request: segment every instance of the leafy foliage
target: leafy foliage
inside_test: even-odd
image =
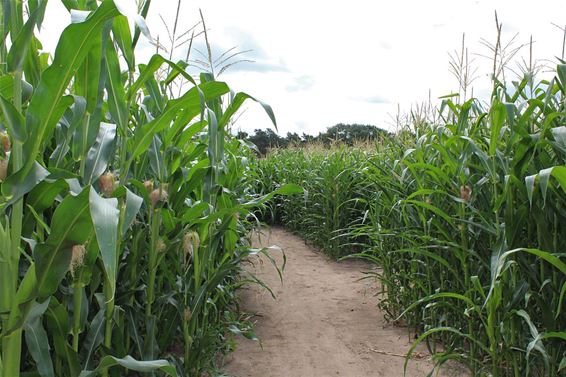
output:
[[[363,195],[365,189],[363,164],[370,155],[362,149],[350,149],[344,146],[327,149],[318,144],[305,147],[274,150],[264,159],[256,160],[257,167],[253,169],[257,175],[256,191],[261,192],[269,192],[284,184],[299,184],[304,190],[304,194],[300,196],[278,197],[259,213],[266,222],[284,225],[335,258],[350,254],[356,243],[363,243],[364,239],[355,236],[351,237],[342,230],[351,227],[362,218],[366,205],[357,199]]]
[[[207,72],[194,79],[184,70],[188,64],[174,63],[157,54],[146,64],[135,65],[134,50],[140,32],[148,34],[142,16],[129,12],[120,1],[63,1],[76,20],[63,31],[52,60],[44,54],[33,32],[42,21],[46,2],[29,1],[25,11],[22,2],[2,1],[2,44],[0,48],[0,111],[0,175],[1,183],[0,210],[0,376],[13,377],[22,373],[45,376],[121,376],[131,371],[193,376],[212,370],[216,353],[229,348],[224,334],[242,324],[235,302],[235,289],[242,284],[240,264],[250,255],[268,251],[251,249],[247,234],[255,224],[251,211],[276,193],[260,196],[252,194],[248,162],[249,149],[230,135],[229,122],[249,95],[241,93],[230,96],[230,87]],[[175,98],[171,95],[175,76],[193,86]],[[276,194],[288,194],[301,191],[295,186],[281,187]],[[171,78],[160,78],[157,72],[166,66]],[[150,1],[145,1],[140,11],[144,16],[148,12]],[[262,103],[269,117],[276,122],[270,107]],[[137,26],[130,31],[127,17],[131,17]]]
[[[389,318],[418,330],[416,344],[426,342],[439,366],[452,358],[464,363],[478,376],[555,376],[563,374],[566,360],[564,297],[566,290],[566,266],[564,261],[566,214],[566,130],[565,125],[566,65],[559,65],[553,80],[536,82],[530,74],[507,87],[495,78],[490,104],[473,99],[460,104],[447,97],[440,106],[438,122],[418,122],[413,134],[405,132],[392,138],[383,138],[369,154],[358,150],[280,151],[257,161],[260,191],[289,181],[305,184],[305,197],[283,198],[272,208],[273,218],[298,231],[334,256],[348,252],[348,241],[336,247],[337,240],[347,240],[355,246],[365,245],[365,249],[354,255],[380,267],[374,274],[382,283],[383,297],[380,305]]]
[[[286,137],[282,137],[272,130],[268,128],[264,130],[260,129],[256,129],[252,135],[242,131],[238,132],[237,138],[248,140],[256,146],[260,155],[266,155],[269,150],[296,146],[303,146],[310,143],[318,143],[328,146],[339,143],[351,146],[360,142],[370,142],[391,136],[388,132],[373,125],[349,124],[344,124],[340,123],[327,129],[327,131],[319,133],[319,135],[314,136],[304,133],[300,135],[288,132]]]

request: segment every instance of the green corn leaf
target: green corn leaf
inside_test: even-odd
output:
[[[130,2],[126,0],[113,0],[120,13],[125,16],[133,22],[137,26],[136,31],[141,31],[148,40],[152,40],[149,29],[146,24],[145,19],[147,11],[142,10],[142,15],[138,14],[136,7]]]
[[[79,96],[74,96],[74,104],[71,109],[72,115],[69,122],[69,128],[68,132],[72,135],[71,146],[71,150],[73,158],[78,161],[84,158],[84,155],[88,150],[86,146],[89,132],[88,127],[88,117],[85,117],[86,113],[86,99]]]
[[[170,100],[160,116],[148,123],[136,129],[134,136],[129,144],[131,148],[131,158],[130,163],[148,149],[155,133],[164,130],[178,114],[182,111],[189,115],[190,119],[201,113],[201,94],[207,99],[216,98],[229,92],[228,86],[224,83],[218,82],[203,84],[198,87],[191,88],[186,94],[179,98],[174,100]]]
[[[4,97],[7,100],[13,100],[13,94],[14,80],[13,76],[9,75],[0,76],[0,96]],[[26,103],[30,98],[33,92],[33,88],[27,81],[21,80],[22,93],[22,97],[21,99],[22,103]]]
[[[206,117],[208,124],[208,156],[210,160],[211,167],[216,170],[218,162],[222,160],[224,148],[223,147],[224,137],[224,133],[219,129],[217,120],[216,115],[211,109],[207,108],[205,110]],[[210,184],[210,188],[213,186]]]
[[[112,27],[112,32],[115,40],[122,53],[130,71],[134,71],[135,67],[135,58],[132,46],[132,38],[129,26],[127,17],[122,15],[115,17]]]
[[[206,211],[210,209],[210,207],[209,203],[203,202],[197,202],[184,213],[182,218],[183,222],[183,223],[190,224],[200,216],[202,216]]]
[[[79,377],[94,377],[99,375],[100,371],[110,367],[119,366],[134,371],[145,373],[153,372],[159,370],[170,376],[177,376],[175,367],[165,360],[139,361],[128,355],[121,359],[111,356],[105,356],[100,362],[97,368],[93,371],[82,371]]]
[[[566,192],[566,167],[562,166],[556,166],[541,170],[538,174],[525,177],[525,181],[529,202],[532,206],[533,194],[534,190],[537,179],[538,179],[541,192],[543,200],[543,206],[546,205],[546,201],[548,188],[550,179],[551,176],[555,178],[557,182],[562,189],[565,194]]]
[[[154,136],[149,148],[148,153],[151,168],[160,181],[165,181],[166,174],[165,167],[161,150],[163,144],[158,135],[154,135]]]
[[[7,204],[9,205],[14,203],[34,188],[38,184],[51,174],[42,166],[39,163],[35,162],[27,175],[23,176],[18,176],[17,179],[7,179],[2,186],[2,191],[7,200],[8,198]],[[23,181],[16,181],[21,177]]]
[[[106,87],[108,95],[108,105],[111,116],[114,121],[123,134],[126,134],[126,129],[128,125],[128,110],[126,102],[124,87],[122,83],[119,60],[116,52],[111,44],[107,44],[106,49],[106,60],[105,58],[107,74]]]
[[[491,157],[495,156],[495,152],[497,148],[500,141],[500,132],[506,117],[506,110],[504,104],[497,102],[492,104],[491,111],[491,133],[489,147],[489,154]]]
[[[391,251],[391,254],[400,253],[410,253],[414,254],[423,255],[436,261],[445,267],[448,271],[452,273],[455,278],[459,278],[459,272],[455,268],[451,266],[447,259],[438,254],[434,252],[428,251],[423,248],[416,248],[412,249],[402,249]]]
[[[290,183],[287,183],[273,191],[256,199],[247,202],[241,205],[244,208],[252,208],[256,206],[260,205],[266,202],[272,198],[277,195],[291,195],[303,193],[303,188],[298,185]]]
[[[104,82],[103,77],[101,74],[101,61],[103,57],[102,53],[103,37],[102,31],[95,36],[93,36],[91,47],[77,70],[74,81],[74,88],[75,94],[86,99],[87,105],[86,111],[90,114],[93,114],[95,110],[99,96],[99,83]]]
[[[81,67],[89,63],[94,74],[88,75],[89,66],[85,67],[87,74],[82,81],[82,97],[86,96],[86,113],[74,135],[74,142],[77,146],[78,153],[76,155],[77,160],[83,159],[89,148],[94,144],[99,131],[100,125],[105,117],[103,106],[105,97],[105,86],[107,81],[106,56],[106,47],[109,43],[110,21],[106,21],[102,29],[100,45],[94,46]],[[76,76],[80,77],[79,72]]]
[[[543,197],[543,203],[546,203],[546,195],[550,176],[554,177],[565,194],[566,192],[566,167],[562,166],[557,166],[542,170],[539,173],[541,190]]]
[[[491,276],[491,286],[485,302],[487,304],[493,293],[498,280],[505,269],[507,258],[517,253],[522,252],[534,255],[544,260],[560,271],[562,274],[566,275],[566,264],[559,259],[556,255],[538,249],[528,248],[518,248],[513,250],[494,252],[492,257]]]
[[[164,227],[166,232],[170,232],[174,230],[178,222],[174,215],[173,211],[162,207],[161,211],[161,215],[162,223]]]
[[[444,184],[448,184],[451,180],[449,176],[441,169],[433,165],[424,163],[410,163],[406,166],[412,169],[423,169],[429,174],[436,179],[441,181]]]
[[[93,183],[106,169],[114,156],[112,154],[114,150],[114,146],[116,137],[116,125],[107,123],[101,123],[100,126],[98,135],[94,144],[89,150],[86,157],[85,166],[84,177],[83,179],[84,183],[88,185]]]
[[[237,93],[227,108],[224,112],[219,122],[219,127],[224,128],[228,123],[232,117],[238,110],[247,99],[253,100],[261,105],[269,117],[271,121],[277,130],[277,125],[276,121],[275,116],[271,107],[267,104],[263,102],[258,100],[251,96],[245,93]]]
[[[555,313],[555,318],[556,320],[559,316],[562,310],[562,308],[564,297],[566,293],[566,281],[562,286],[560,291],[560,295],[558,301]]]
[[[454,223],[452,218],[445,212],[436,206],[427,203],[422,201],[414,200],[403,200],[403,203],[412,204],[421,207],[434,213],[443,219],[449,224],[453,226],[454,226]]]
[[[29,51],[24,62],[24,75],[30,86],[37,87],[40,80],[41,74],[49,65],[50,53],[43,51],[43,47],[39,40],[34,36],[32,36],[30,43]]]
[[[442,292],[440,293],[436,293],[422,298],[416,301],[409,306],[397,317],[397,321],[402,318],[405,314],[409,312],[416,307],[426,302],[433,301],[442,298],[450,298],[460,300],[467,304],[471,308],[477,311],[479,310],[479,307],[468,297],[464,295],[456,293],[450,292]]]
[[[557,73],[561,87],[563,93],[566,94],[566,64],[560,64],[558,65],[557,66]]]
[[[529,203],[532,207],[533,195],[537,176],[536,175],[533,175],[525,177],[525,182]]]
[[[148,105],[148,107],[152,109],[152,112],[157,113],[157,114],[161,112],[164,106],[165,99],[161,92],[159,85],[157,81],[153,75],[148,77],[144,84],[146,90],[148,94],[144,99],[144,103]],[[145,66],[140,64],[140,70],[144,71]]]
[[[164,58],[163,56],[157,54],[152,56],[149,62],[145,65],[141,71],[139,76],[132,86],[128,90],[126,97],[131,100],[133,96],[146,82],[152,78],[155,72],[164,64],[169,65],[171,69],[175,72],[177,72],[184,77],[187,81],[191,82],[194,86],[198,86],[194,80],[184,69],[173,62]]]
[[[33,35],[33,31],[35,27],[43,18],[47,1],[42,1],[37,8],[33,11],[11,46],[10,50],[7,57],[7,67],[9,72],[14,72],[19,71],[20,73],[30,48]]]
[[[53,119],[53,115],[59,106],[63,94],[76,71],[89,52],[96,45],[96,36],[101,34],[105,23],[119,13],[111,1],[105,0],[100,6],[85,22],[70,25],[63,31],[56,49],[52,65],[42,73],[41,79],[32,97],[26,115],[26,126],[30,136],[24,146],[26,153],[26,161],[22,170],[24,175],[31,169],[42,144],[53,128],[57,119]]]
[[[45,313],[45,317],[47,321],[47,326],[49,330],[49,334],[53,337],[53,342],[55,354],[60,357],[64,362],[71,375],[77,376],[81,370],[79,363],[79,359],[77,354],[68,343],[67,339],[70,329],[69,324],[69,320],[66,307],[62,304],[53,296],[50,299],[50,305]]]
[[[105,269],[106,275],[111,285],[112,293],[113,296],[116,286],[118,257],[117,252],[118,223],[119,219],[118,200],[114,198],[103,198],[90,186],[89,195],[89,199],[90,213],[95,230],[96,236],[100,250],[102,259]]]
[[[36,304],[30,311],[24,323],[24,327],[26,344],[35,362],[39,374],[43,377],[55,377],[50,351],[49,341],[47,333],[42,323],[42,318],[49,305],[50,301],[49,298],[40,304]]]
[[[76,245],[84,245],[89,238],[93,231],[93,227],[89,210],[89,188],[85,188],[78,196],[67,195],[55,211],[51,224],[51,233],[45,242],[37,245],[34,251],[34,258],[36,262],[37,288],[40,298],[47,297],[55,292],[69,269],[71,259],[72,247]]]
[[[143,203],[143,198],[135,194],[126,188],[126,205],[124,221],[122,229],[122,236],[124,236],[131,225],[134,221]]]
[[[540,352],[544,359],[546,368],[549,368],[549,357],[547,352],[542,345],[542,341],[550,339],[566,341],[566,332],[549,332],[537,334],[534,338],[528,345],[526,349],[526,357],[528,362],[531,353],[533,349],[535,349]],[[560,362],[559,370],[563,369],[563,361]]]
[[[471,334],[466,334],[454,328],[450,327],[436,327],[425,332],[419,336],[415,342],[411,346],[405,358],[404,367],[404,375],[407,376],[407,369],[408,363],[417,346],[433,334],[447,332],[455,334],[460,337],[467,339],[481,349],[487,354],[491,353],[489,349],[485,345],[480,342]]]
[[[6,326],[3,330],[3,336],[9,336],[14,331],[22,327],[28,315],[35,304],[34,299],[37,298],[38,288],[37,276],[35,266],[35,264],[31,264],[24,276],[18,287],[14,302],[16,305],[13,306]],[[34,248],[35,253],[36,248]]]
[[[28,3],[29,10],[32,14],[37,10],[45,6],[44,2],[40,0],[29,0]],[[41,29],[44,17],[44,12],[42,12],[38,18],[36,24],[39,30],[40,29]]]
[[[566,275],[566,263],[562,262],[559,257],[551,253],[537,249],[529,248],[518,248],[506,252],[500,257],[498,265],[498,272],[500,273],[503,263],[505,259],[514,254],[521,252],[528,253],[536,256],[544,260],[560,271],[562,274]]]
[[[554,141],[553,145],[557,148],[563,153],[566,154],[566,126],[561,126],[559,127],[555,127],[551,129],[552,134],[554,139]]]
[[[8,132],[12,138],[14,140],[20,143],[24,143],[27,137],[27,132],[25,128],[25,122],[24,118],[16,109],[11,103],[2,97],[0,97],[0,108],[2,111],[6,120],[6,124]]]
[[[89,330],[83,343],[80,355],[86,369],[91,368],[94,362],[95,357],[97,348],[100,346],[104,339],[105,319],[105,308],[100,309],[91,322],[89,326]]]
[[[143,4],[142,10],[140,15],[144,18],[147,17],[147,16],[151,2],[151,0],[145,0]],[[132,48],[134,49],[137,44],[140,34],[140,28],[136,26],[136,27],[132,44]]]
[[[180,74],[181,73],[177,70],[172,70],[164,81],[163,84],[168,85],[176,79]],[[184,70],[189,66],[189,63],[183,60],[180,60],[175,64]]]
[[[407,200],[409,200],[419,196],[426,196],[434,194],[441,194],[446,196],[450,196],[445,192],[441,190],[431,189],[419,189],[413,193],[408,196],[407,195]]]
[[[175,120],[173,124],[165,134],[163,141],[168,145],[173,143],[177,145],[190,145],[189,140],[196,134],[202,131],[207,124],[206,121],[196,122],[187,127],[189,123],[194,117],[194,112],[184,111],[179,114],[179,115]],[[175,140],[179,142],[174,142],[174,139],[178,136],[179,137]]]

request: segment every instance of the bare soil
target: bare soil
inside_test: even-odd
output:
[[[265,247],[277,244],[285,253],[287,260],[282,284],[275,269],[264,257],[249,268],[271,288],[277,297],[275,301],[265,289],[254,285],[239,292],[243,310],[255,314],[255,331],[261,343],[238,336],[236,350],[227,357],[224,368],[224,374],[237,377],[308,377],[349,376],[353,377],[380,376],[392,377],[403,376],[404,357],[412,341],[407,329],[396,327],[386,322],[377,306],[377,283],[371,279],[359,280],[370,267],[360,261],[335,262],[308,246],[298,237],[280,228],[272,228],[264,231],[259,244]],[[418,357],[410,360],[406,375],[410,377],[425,376],[434,368],[425,347],[419,347],[416,352]],[[433,374],[439,376],[465,376],[459,367],[453,364]],[[278,262],[282,261],[281,253],[274,252]]]

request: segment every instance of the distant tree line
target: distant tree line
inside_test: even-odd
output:
[[[372,125],[354,124],[346,124],[340,123],[336,125],[328,128],[325,132],[321,132],[316,136],[304,133],[301,135],[294,133],[288,132],[285,138],[279,135],[271,129],[255,129],[253,135],[243,131],[239,131],[236,136],[241,139],[249,141],[256,145],[260,154],[264,155],[271,148],[284,148],[289,146],[298,145],[314,142],[319,142],[325,144],[329,144],[337,142],[352,145],[357,142],[366,141],[370,141],[385,137],[391,136],[390,132]]]

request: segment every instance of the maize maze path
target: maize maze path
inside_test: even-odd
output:
[[[255,314],[255,331],[263,347],[257,342],[240,336],[236,338],[238,345],[236,351],[229,355],[225,363],[224,374],[237,377],[272,377],[349,376],[353,377],[376,376],[394,377],[403,375],[404,356],[412,343],[406,329],[395,327],[384,320],[383,315],[376,307],[378,298],[373,296],[377,290],[376,283],[367,279],[359,281],[368,266],[359,261],[334,262],[304,243],[302,239],[280,228],[273,228],[265,231],[257,246],[277,245],[284,250],[287,260],[282,285],[276,271],[268,261],[256,262],[249,268],[273,290],[278,299],[274,300],[268,292],[257,285],[241,291],[240,296],[244,311]],[[410,361],[407,373],[410,377],[425,376],[433,368],[425,348],[419,348],[416,353],[418,357]],[[463,376],[452,364],[451,370],[440,371],[437,376]],[[275,252],[279,263],[283,259]]]

